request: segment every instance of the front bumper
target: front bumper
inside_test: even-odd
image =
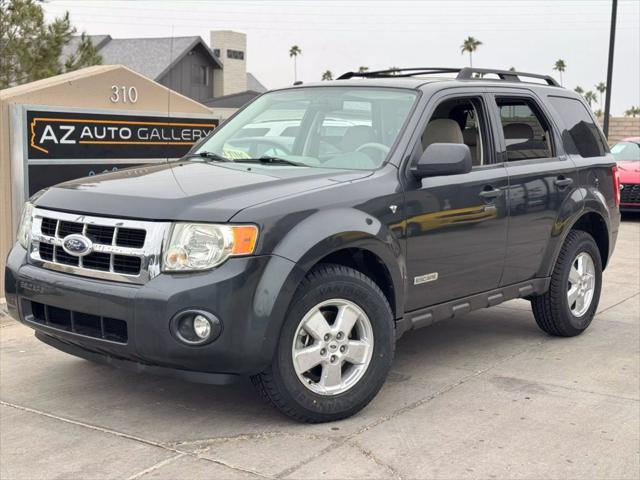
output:
[[[186,274],[161,274],[141,286],[93,279],[56,272],[28,264],[25,250],[17,244],[9,254],[5,271],[6,300],[10,315],[35,330],[39,339],[59,349],[75,355],[134,370],[165,374],[208,383],[229,383],[234,376],[258,373],[270,363],[288,304],[294,290],[292,286],[301,275],[294,263],[279,256],[234,257],[218,268],[206,272]],[[32,302],[66,310],[124,321],[128,332],[126,343],[91,337],[59,328],[56,324],[35,322],[31,310]],[[222,321],[223,329],[219,338],[207,345],[195,346],[183,344],[170,333],[169,322],[176,313],[190,308],[208,310]]]

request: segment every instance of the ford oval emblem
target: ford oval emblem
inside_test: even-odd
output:
[[[92,250],[93,245],[90,239],[80,234],[72,234],[65,237],[62,242],[62,247],[65,252],[71,255],[78,257],[82,257],[88,255]]]

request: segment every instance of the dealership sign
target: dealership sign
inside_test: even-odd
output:
[[[218,126],[218,120],[210,118],[182,118],[162,116],[144,116],[134,115],[44,111],[28,110],[26,114],[27,150],[29,160],[120,159],[143,159],[178,158],[185,154],[195,142],[205,137]]]

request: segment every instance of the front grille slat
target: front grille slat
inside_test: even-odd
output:
[[[111,255],[106,253],[94,252],[84,257],[83,258],[83,267],[91,269],[105,271],[109,271],[110,267]]]
[[[43,234],[50,236],[55,236],[56,232],[57,222],[57,220],[50,218],[43,218],[42,223],[41,229]]]
[[[59,238],[63,238],[69,235],[74,234],[81,234],[83,231],[84,225],[83,223],[64,221],[60,221],[58,226],[58,230],[57,235]]]
[[[55,258],[57,263],[74,266],[79,266],[79,257],[71,255],[64,251],[62,247],[54,246],[54,252]]]
[[[112,244],[115,231],[115,227],[94,225],[95,224],[91,224],[87,226],[85,234],[93,243],[108,245]]]
[[[74,311],[40,303],[41,302],[29,301],[25,300],[26,306],[26,311],[32,313],[26,316],[27,320],[56,329],[75,333],[81,335],[126,344],[128,341],[128,333],[127,322],[122,320]]]
[[[119,228],[117,234],[116,241],[116,245],[119,246],[137,248],[143,248],[146,237],[146,230],[127,228]]]
[[[138,257],[127,256],[121,255],[114,255],[113,260],[113,269],[115,272],[127,274],[134,274],[140,270],[141,266],[141,259]]]
[[[41,258],[47,261],[53,261],[53,256],[54,246],[43,242],[39,242],[39,253]]]

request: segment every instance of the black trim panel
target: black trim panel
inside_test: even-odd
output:
[[[502,287],[496,289],[428,307],[407,313],[403,319],[396,323],[396,337],[398,338],[407,331],[428,326],[443,320],[471,312],[471,311],[494,306],[509,300],[541,294],[549,289],[550,278],[537,278],[523,282]]]

